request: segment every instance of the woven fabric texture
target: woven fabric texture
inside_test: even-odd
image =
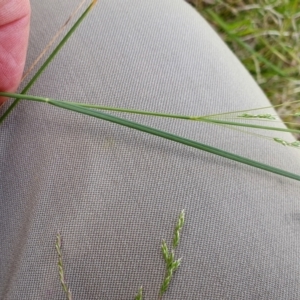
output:
[[[165,267],[160,248],[162,238],[170,245],[178,215],[183,208],[186,212],[186,221],[175,257],[182,257],[182,264],[176,272],[164,299],[300,299],[299,235],[300,221],[299,182],[294,181],[144,133],[43,104],[23,101],[0,127],[0,299],[66,299],[59,282],[55,244],[57,231],[61,233],[63,240],[63,255],[67,280],[75,299],[133,299],[139,287],[143,286],[146,299],[156,299],[165,273]],[[201,115],[268,106],[269,102],[243,66],[210,27],[192,7],[180,0],[125,0],[119,1],[101,0],[91,12],[34,86],[29,93],[40,96],[113,106],[190,115]],[[192,122],[125,114],[126,118],[189,138],[296,173],[300,170],[299,152],[230,128]],[[80,1],[32,0],[32,21],[27,66],[28,68]],[[4,113],[8,103],[0,112]]]

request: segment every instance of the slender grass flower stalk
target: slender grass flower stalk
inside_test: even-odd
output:
[[[61,245],[62,247],[61,241],[61,237],[60,233],[57,234],[56,245],[55,243],[57,253],[58,255],[58,267],[60,283],[61,283],[64,292],[65,292],[67,299],[68,300],[72,300],[72,294],[66,282],[66,281],[63,262],[62,258],[62,254]]]
[[[240,156],[217,148],[167,132],[151,127],[124,119],[89,108],[85,105],[77,104],[70,102],[34,96],[0,92],[0,96],[13,97],[17,99],[23,99],[46,103],[57,107],[69,110],[93,117],[118,124],[124,126],[144,132],[154,135],[204,151],[217,155],[270,172],[300,181],[300,175],[288,172],[284,170],[277,168]],[[191,121],[200,121],[222,125],[238,126],[243,127],[250,127],[260,129],[266,129],[275,131],[292,132],[300,133],[300,131],[295,129],[282,128],[244,123],[223,121],[217,118],[219,118],[221,114],[217,115],[201,116],[197,117],[192,116],[170,115],[163,113],[143,112],[143,114],[161,117],[169,117],[183,119]],[[122,113],[123,109],[109,109],[112,110],[118,110]],[[0,118],[0,124],[5,120]],[[133,113],[137,113],[141,111],[136,111]],[[124,112],[128,112],[128,110],[124,110]],[[229,113],[225,113],[227,116]]]
[[[22,82],[27,78],[38,63],[57,40],[67,27],[68,25],[71,21],[73,19],[83,6],[87,0],[82,0],[76,8],[70,15],[66,21],[59,29],[57,32],[48,43],[40,54],[35,60],[32,64],[26,71],[22,77],[21,82]]]

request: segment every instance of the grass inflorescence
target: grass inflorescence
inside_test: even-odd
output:
[[[245,157],[241,156],[192,140],[167,132],[119,117],[108,114],[86,107],[86,105],[77,104],[66,101],[52,99],[27,95],[6,93],[0,92],[0,96],[14,97],[17,99],[24,99],[41,102],[55,106],[59,108],[65,109],[114,123],[154,135],[191,147],[230,159],[241,163],[286,177],[300,181],[300,175],[292,173]],[[288,132],[298,131],[299,130],[276,127],[252,124],[237,122],[233,122],[225,120],[220,120],[221,115],[226,116],[238,113],[242,111],[233,112],[215,115],[195,117],[191,117],[187,116],[186,120],[195,121],[200,121],[222,125],[240,126],[254,128]],[[0,119],[0,124],[4,121]]]
[[[64,292],[65,292],[67,300],[72,300],[72,294],[70,289],[68,286],[66,281],[64,267],[62,257],[62,247],[61,236],[59,232],[57,235],[56,242],[55,247],[56,245],[56,249],[58,256],[58,269],[60,282]]]
[[[246,1],[238,0],[234,1],[228,0],[189,0],[207,21],[218,31],[221,36],[249,71],[268,97],[273,105],[285,104],[278,108],[278,112],[290,128],[300,129],[300,121],[299,117],[294,115],[299,111],[300,106],[299,102],[293,102],[299,99],[300,89],[300,82],[299,78],[300,68],[300,2],[296,0],[272,0]],[[285,113],[288,110],[293,112],[289,115]],[[299,133],[295,137],[300,138]]]
[[[143,289],[142,285],[139,289],[138,293],[135,298],[134,300],[142,300],[143,298]]]
[[[179,216],[174,232],[173,241],[171,250],[168,249],[167,243],[163,239],[162,243],[161,248],[163,258],[165,262],[166,267],[166,271],[164,279],[160,289],[160,297],[162,297],[167,290],[169,286],[174,273],[178,268],[179,267],[181,262],[181,258],[176,260],[175,257],[175,250],[177,247],[179,243],[180,239],[180,233],[182,229],[184,224],[185,212],[183,209]]]
[[[170,284],[173,275],[180,265],[181,259],[175,260],[175,250],[179,244],[180,238],[180,233],[183,227],[184,223],[185,213],[183,209],[180,214],[174,231],[173,242],[171,251],[169,251],[166,243],[163,239],[161,247],[163,258],[165,262],[166,266],[166,273],[162,284],[160,289],[159,296],[160,300],[167,290]],[[67,300],[72,300],[72,295],[71,291],[66,282],[65,273],[62,256],[62,238],[60,233],[58,233],[56,239],[55,245],[58,256],[58,267],[59,279],[64,292],[66,293]],[[135,300],[143,300],[143,287],[141,286],[138,291],[134,299]]]

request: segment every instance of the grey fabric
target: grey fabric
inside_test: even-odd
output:
[[[144,287],[145,299],[156,299],[165,269],[160,249],[161,240],[165,239],[170,244],[177,217],[182,209],[186,209],[186,222],[176,256],[182,258],[182,265],[175,274],[170,287],[164,299],[300,299],[299,235],[300,223],[299,183],[294,181],[153,136],[42,104],[23,101],[0,128],[0,254],[0,299],[66,299],[59,282],[55,246],[56,234],[59,230],[63,238],[63,251],[67,280],[75,299],[133,299],[140,286]],[[31,90],[30,94],[90,103],[191,115],[202,115],[271,105],[253,80],[236,58],[207,24],[188,4],[179,0],[125,0],[119,1],[101,0]],[[295,150],[227,128],[194,122],[166,120],[149,117],[126,115],[128,119],[134,120],[297,173],[300,166],[299,153]],[[47,1],[32,0],[32,24],[27,66],[29,66],[78,4],[80,0],[66,1],[53,0]]]

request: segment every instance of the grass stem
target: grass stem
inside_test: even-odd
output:
[[[92,7],[95,5],[96,1],[94,0],[83,13],[71,28],[65,36],[47,59],[25,87],[21,92],[21,94],[26,94],[27,92],[32,86],[54,58],[70,37],[80,24],[86,16]],[[19,103],[20,99],[15,99],[13,103],[11,105],[6,111],[0,118],[0,124],[4,121],[16,106]]]
[[[288,172],[284,170],[261,163],[220,149],[207,145],[182,137],[154,128],[138,123],[114,116],[101,112],[93,110],[73,104],[62,101],[45,98],[41,99],[38,97],[34,100],[32,96],[32,101],[45,102],[54,106],[72,111],[100,119],[114,123],[144,132],[157,136],[201,150],[207,152],[254,167],[286,177],[299,181],[300,181],[300,175]],[[20,98],[24,97],[23,95],[19,95]],[[1,96],[5,93],[0,93]]]
[[[58,100],[54,99],[35,96],[0,92],[0,96],[8,97],[47,103],[53,101],[57,101],[66,103],[72,105],[78,106],[84,108],[90,108],[95,109],[112,111],[128,113],[147,115],[149,116],[164,117],[180,119],[194,121],[200,121],[202,122],[219,124],[233,126],[247,127],[252,128],[268,130],[285,132],[296,133],[300,134],[300,130],[296,129],[275,127],[245,123],[229,121],[224,120],[220,119],[213,119],[212,116],[222,116],[220,115],[193,116],[173,114],[162,113],[137,110],[121,108],[118,108],[81,103],[71,102],[63,100]]]
[[[66,281],[63,262],[62,257],[62,251],[61,249],[62,245],[60,232],[59,234],[58,232],[55,245],[58,256],[58,266],[60,282],[64,292],[65,292],[67,300],[72,300],[72,295],[70,290],[66,282]]]

